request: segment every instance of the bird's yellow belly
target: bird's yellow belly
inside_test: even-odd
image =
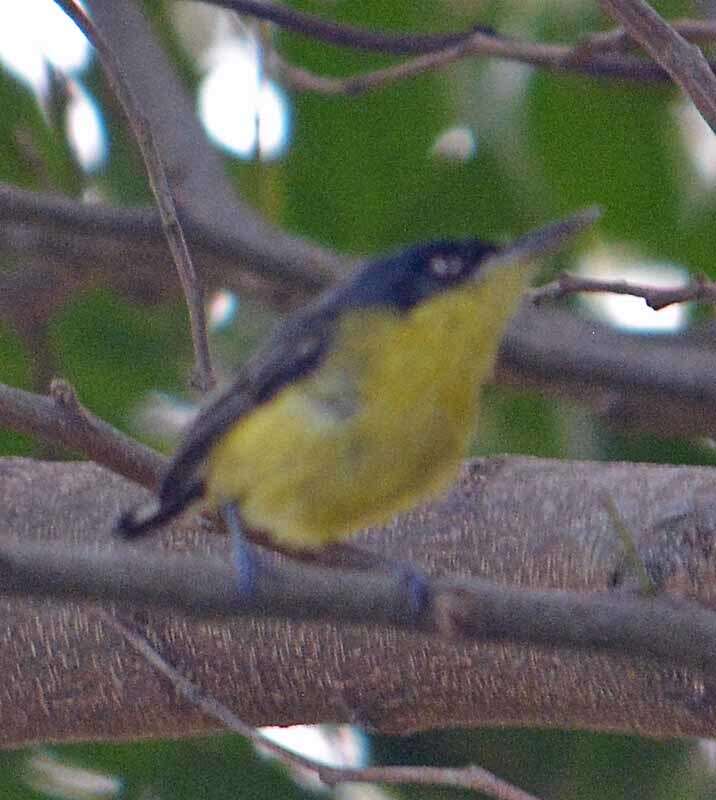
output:
[[[451,324],[435,325],[431,316],[417,313],[408,319],[377,314],[367,320],[365,315],[343,319],[340,343],[317,373],[290,385],[242,419],[220,439],[208,458],[206,480],[208,500],[215,505],[237,501],[246,525],[262,530],[281,545],[298,549],[317,548],[373,524],[379,524],[445,487],[456,473],[471,438],[477,407],[478,391],[492,365],[497,344],[494,336],[485,343],[483,330],[474,322],[474,309],[468,302],[462,307],[452,304],[465,318],[457,328],[472,335],[459,337]],[[491,315],[483,315],[485,327],[507,312],[497,305]]]
[[[409,418],[386,420],[381,413],[359,414],[349,420],[335,421],[324,418],[295,386],[266,406],[235,426],[210,455],[207,473],[210,501],[216,504],[236,500],[247,525],[264,531],[279,544],[298,549],[316,548],[342,538],[366,526],[384,522],[419,499],[442,489],[454,477],[471,431],[471,414],[450,421],[428,403],[419,405]],[[396,438],[396,426],[410,428]],[[245,452],[253,454],[250,464],[242,456]],[[402,444],[398,449],[389,443],[397,439]]]

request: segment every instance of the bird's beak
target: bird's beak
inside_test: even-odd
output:
[[[589,228],[600,218],[602,211],[599,206],[592,206],[563,219],[549,224],[522,236],[502,247],[481,264],[478,274],[484,278],[488,272],[510,266],[529,265],[540,258],[558,251],[565,243]]]

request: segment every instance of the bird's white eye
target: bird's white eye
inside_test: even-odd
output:
[[[433,275],[438,278],[445,279],[453,278],[459,276],[462,272],[464,268],[464,261],[458,256],[454,256],[436,255],[431,258],[429,264],[430,269]]]

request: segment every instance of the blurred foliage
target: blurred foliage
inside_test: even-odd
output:
[[[580,206],[599,202],[608,209],[598,234],[611,242],[625,242],[639,252],[714,275],[714,190],[697,182],[673,111],[679,96],[670,86],[651,87],[544,74],[511,63],[469,62],[358,98],[292,97],[293,141],[283,161],[262,164],[225,160],[242,193],[277,224],[343,251],[369,254],[418,239],[453,235],[508,236]],[[405,739],[375,739],[379,761],[425,763],[478,763],[552,798],[713,797],[714,783],[690,768],[691,745],[585,733],[487,731],[438,733]],[[191,363],[185,312],[176,304],[138,310],[106,290],[75,297],[42,335],[50,365],[37,370],[38,353],[13,331],[0,327],[0,381],[40,391],[32,376],[51,371],[72,381],[87,406],[114,423],[126,427],[131,410],[151,388],[181,393]],[[95,63],[81,79],[101,103],[110,143],[109,158],[100,174],[81,176],[62,132],[62,83],[42,110],[28,88],[0,70],[0,180],[24,187],[76,195],[92,187],[112,203],[147,203],[150,196],[136,147]],[[214,739],[128,745],[89,745],[57,748],[69,758],[124,777],[124,797],[294,798],[306,795],[235,736]],[[491,390],[486,401],[479,452],[514,452],[556,456],[696,462],[714,459],[698,445],[609,434],[582,409],[533,396]],[[296,7],[374,28],[433,31],[462,29],[475,22],[472,3],[351,0],[329,6],[317,1],[292,3]],[[509,33],[567,42],[604,24],[593,3],[509,3],[492,1],[478,4],[479,22]],[[392,63],[389,59],[331,47],[279,32],[275,38],[287,60],[326,75],[345,75]],[[146,5],[158,35],[192,91],[200,73],[170,23],[170,3],[154,0]],[[449,161],[430,155],[436,136],[456,124],[469,126],[477,135],[477,157],[466,161]],[[236,359],[236,348],[224,341],[231,336],[243,343],[266,325],[246,299],[231,331],[216,338],[220,349]],[[16,782],[24,754],[5,754],[0,763],[0,796],[10,798],[38,797]],[[37,453],[30,441],[0,431],[0,453]],[[691,2],[664,2],[659,10],[675,16],[693,13]],[[405,797],[453,797],[460,793],[412,788],[401,793]]]
[[[688,744],[681,742],[660,742],[639,740],[634,737],[577,732],[543,731],[538,734],[530,731],[507,730],[499,731],[485,731],[474,738],[459,731],[423,734],[406,740],[391,738],[379,739],[373,744],[376,758],[386,763],[401,762],[419,764],[434,760],[437,749],[443,762],[453,766],[476,763],[526,790],[546,798],[598,798],[605,800],[628,798],[685,798],[684,788],[690,779],[687,773]],[[426,793],[425,798],[444,797],[438,789]],[[454,797],[475,797],[463,791]],[[413,793],[405,791],[401,796],[410,798]]]
[[[46,755],[59,764],[95,771],[110,778],[118,779],[121,791],[107,798],[118,797],[122,800],[148,800],[152,798],[170,798],[174,800],[196,800],[200,798],[215,800],[303,800],[316,795],[297,786],[275,762],[260,758],[245,740],[236,735],[134,744],[107,744],[97,743],[0,753],[0,794],[4,800],[18,800],[49,796],[25,788],[33,782],[32,759],[38,754]],[[86,800],[101,797],[87,792]],[[55,797],[62,797],[57,788]]]
[[[31,385],[30,370],[30,357],[20,339],[0,325],[0,381],[12,386],[19,388],[29,389]],[[32,443],[28,438],[12,432],[0,429],[0,452],[3,456],[8,455],[24,455],[31,451]]]
[[[69,305],[51,328],[50,334],[58,363],[63,364],[63,374],[77,387],[82,386],[81,399],[99,415],[105,418],[116,418],[118,410],[155,387],[178,392],[185,383],[179,373],[187,366],[190,355],[185,346],[184,316],[169,306],[152,310],[150,315],[145,309],[128,306],[106,292],[96,291],[77,298]]]

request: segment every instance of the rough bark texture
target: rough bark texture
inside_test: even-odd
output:
[[[249,722],[263,725],[326,721],[350,721],[385,732],[404,732],[439,727],[498,725],[529,725],[621,730],[652,735],[715,735],[716,715],[709,679],[700,672],[618,656],[590,655],[515,646],[450,643],[388,629],[275,621],[197,622],[162,612],[132,614],[131,625],[140,627],[165,658]],[[704,500],[713,480],[708,469],[626,464],[604,464],[505,458],[471,462],[448,495],[360,538],[360,544],[389,556],[411,559],[434,575],[473,575],[531,587],[602,590],[624,574],[623,548],[600,498],[608,491],[636,537],[646,565],[672,592],[711,603],[714,583],[710,505]],[[9,747],[39,741],[183,735],[216,727],[175,697],[172,688],[99,616],[92,605],[2,599],[0,671],[4,678],[0,694],[1,744]],[[146,497],[141,489],[91,463],[47,463],[21,459],[0,459],[0,542],[30,537],[115,548],[128,546],[112,540],[109,528],[118,511]],[[141,546],[225,552],[227,544],[196,516],[188,516],[160,538]]]

